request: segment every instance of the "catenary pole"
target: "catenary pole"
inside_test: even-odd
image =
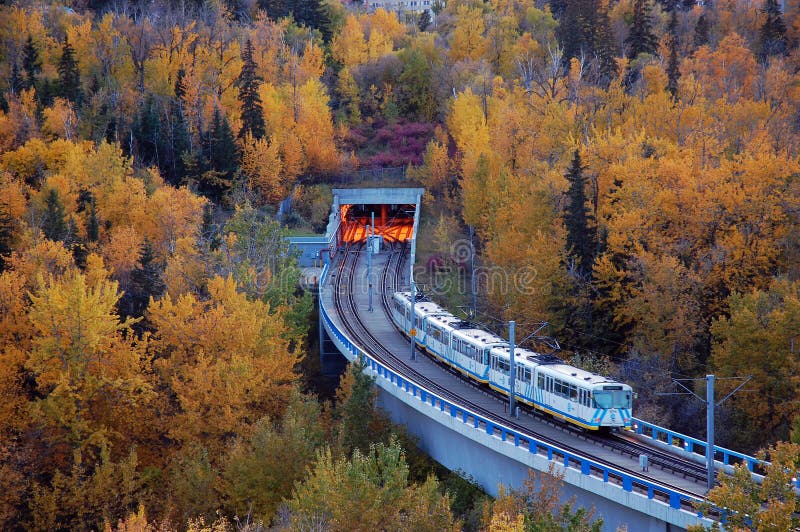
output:
[[[368,270],[367,276],[368,286],[368,309],[371,313],[373,310],[373,294],[372,271],[372,257],[373,251],[372,247],[374,243],[374,211],[371,214],[371,221],[372,225],[368,227],[367,242],[367,248]]]
[[[714,414],[715,410],[714,387],[715,376],[710,374],[706,376],[707,391],[706,392],[707,416],[707,434],[706,451],[707,473],[707,486],[709,491],[713,489],[715,481],[714,466]]]
[[[515,376],[516,372],[515,357],[515,321],[511,320],[509,324],[510,360],[509,391],[509,412],[512,417],[514,415],[515,405]]]

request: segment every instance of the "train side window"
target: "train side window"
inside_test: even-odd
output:
[[[545,380],[544,375],[540,374],[538,374],[537,385],[538,383],[538,388],[543,389],[545,385]]]

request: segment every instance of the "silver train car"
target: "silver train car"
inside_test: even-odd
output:
[[[556,357],[542,355],[527,349],[516,347],[514,392],[517,400],[543,412],[588,430],[631,427],[633,391],[629,385],[568,365]],[[417,344],[432,356],[468,377],[506,395],[510,389],[510,346],[506,340],[461,320],[438,305],[424,298],[417,299],[414,308],[415,324],[411,324],[411,296],[409,292],[395,292],[392,299],[391,317],[396,326],[408,337],[415,335]]]

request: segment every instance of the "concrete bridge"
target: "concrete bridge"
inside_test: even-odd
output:
[[[379,389],[379,404],[395,422],[403,424],[418,437],[423,450],[449,469],[460,471],[476,480],[490,495],[497,495],[499,486],[521,488],[530,470],[563,475],[562,495],[565,501],[575,496],[578,506],[595,509],[596,515],[603,518],[604,530],[675,531],[699,524],[710,526],[714,521],[698,514],[695,505],[703,499],[705,485],[667,471],[639,472],[636,458],[618,454],[568,434],[561,428],[544,424],[539,417],[526,413],[513,421],[532,427],[530,431],[512,428],[505,404],[445,371],[428,359],[418,356],[414,368],[462,395],[486,404],[496,415],[489,416],[472,411],[457,401],[442,397],[378,359],[345,325],[353,317],[339,315],[336,310],[333,278],[348,234],[352,235],[353,220],[343,219],[354,212],[384,212],[383,225],[386,219],[386,209],[379,202],[386,201],[392,212],[404,211],[407,223],[411,223],[410,239],[412,265],[422,189],[336,190],[328,234],[317,242],[318,249],[304,255],[313,257],[318,267],[320,326],[323,366],[332,369],[342,368],[343,360],[364,360]],[[366,261],[362,259],[350,290],[358,311],[357,318],[384,347],[400,356],[408,357],[410,342],[396,330],[379,300],[373,310],[368,310],[368,285],[376,280],[365,275]],[[636,419],[636,431],[630,436],[691,459],[702,460],[706,443]],[[757,459],[716,447],[717,466],[729,469],[733,463],[745,462],[753,471]],[[385,267],[390,252],[380,251],[370,257],[373,272]],[[564,447],[541,441],[531,434],[549,433],[558,441],[570,441]],[[409,271],[399,276],[406,284],[411,273],[407,263],[396,267]],[[369,231],[381,232],[380,222],[375,222]],[[345,206],[356,204],[361,207],[351,210]]]

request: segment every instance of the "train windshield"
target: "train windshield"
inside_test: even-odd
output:
[[[594,391],[593,396],[596,408],[607,409],[611,408],[622,409],[631,409],[632,405],[631,400],[631,392],[627,390],[613,391]]]

